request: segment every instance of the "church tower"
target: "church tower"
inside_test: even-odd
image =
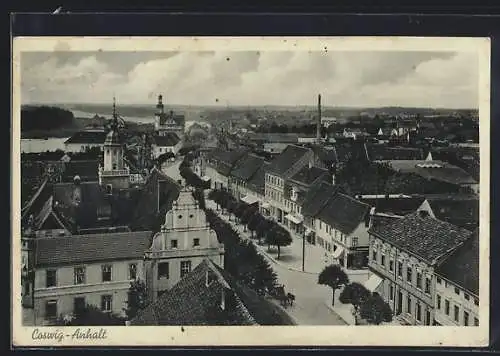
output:
[[[116,105],[115,98],[113,98],[113,114],[110,131],[108,133],[105,140],[103,149],[104,159],[104,165],[99,168],[99,184],[105,188],[109,195],[116,189],[125,189],[129,188],[130,180],[130,173],[129,169],[124,162],[124,145],[121,138],[118,125],[118,116],[116,112]]]
[[[160,131],[162,127],[165,123],[165,116],[163,100],[163,96],[160,94],[158,97],[158,101],[156,107],[157,110],[155,114],[155,131],[158,132]]]

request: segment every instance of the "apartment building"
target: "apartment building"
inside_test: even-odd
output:
[[[371,275],[367,283],[372,291],[378,292],[391,306],[395,315],[405,324],[414,325],[433,325],[435,320],[436,270],[446,259],[452,251],[466,242],[471,236],[471,232],[431,217],[426,211],[418,211],[390,223],[373,226],[369,231],[370,238],[369,255],[369,267]]]
[[[57,318],[76,313],[87,305],[94,305],[104,311],[123,315],[126,305],[131,280],[144,277],[143,260],[144,251],[148,248],[151,231],[97,234],[66,237],[36,238],[34,294],[34,325],[51,325]]]
[[[435,325],[441,325],[464,326],[479,326],[479,234],[477,229],[473,235],[473,237],[462,246],[455,250],[436,271]]]

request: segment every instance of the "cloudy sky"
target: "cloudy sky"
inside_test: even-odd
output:
[[[119,102],[134,104],[151,104],[159,93],[163,93],[167,103],[189,105],[314,105],[318,93],[322,93],[324,105],[362,107],[395,106],[462,108],[478,108],[478,58],[474,52],[407,52],[381,51],[331,52],[284,51],[266,52],[26,52],[21,55],[22,103],[110,103],[114,94]]]

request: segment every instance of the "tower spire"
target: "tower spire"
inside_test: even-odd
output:
[[[112,120],[112,124],[111,122],[112,129],[115,129],[115,131],[118,127],[118,118],[116,110],[116,98],[114,94],[113,97],[113,105]]]

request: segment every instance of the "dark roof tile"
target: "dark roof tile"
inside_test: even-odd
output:
[[[170,132],[168,132],[163,135],[156,135],[153,137],[153,141],[155,145],[162,147],[171,147],[177,145],[180,141],[180,139],[176,133]]]
[[[318,219],[347,235],[353,232],[358,227],[361,222],[366,221],[368,215],[370,211],[370,206],[344,194],[338,192],[329,198],[327,203],[317,216]]]
[[[82,263],[90,263],[100,261],[104,261],[134,259],[138,259],[142,258],[144,253],[149,246],[151,234],[150,230],[139,232],[112,233],[85,235],[66,237],[40,238],[36,240],[36,256],[35,265],[40,268],[46,266],[56,266],[64,264],[70,264],[74,265]]]
[[[439,263],[441,259],[464,242],[471,236],[471,232],[448,223],[434,218],[424,212],[420,211],[408,215],[389,224],[370,229],[369,233],[405,251],[418,257],[424,261],[432,265]]]
[[[295,145],[289,145],[272,161],[268,167],[268,172],[271,173],[280,175],[286,173],[296,162],[304,157],[310,150],[307,148]]]
[[[261,157],[252,154],[248,154],[240,159],[236,163],[231,171],[231,175],[236,178],[241,180],[246,181],[250,180],[264,164],[264,159]]]

